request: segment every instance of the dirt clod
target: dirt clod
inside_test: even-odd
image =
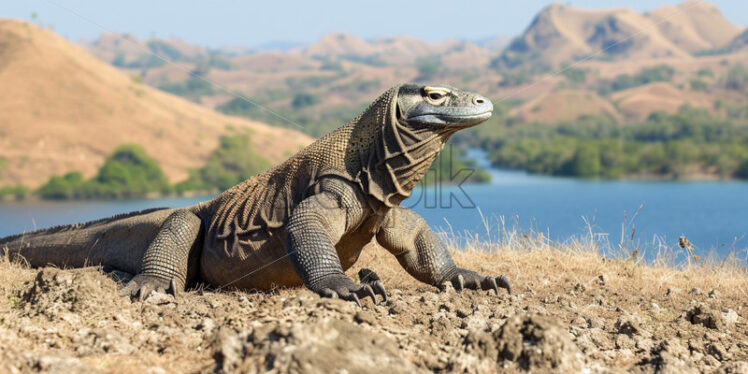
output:
[[[711,329],[720,329],[723,327],[724,323],[722,316],[719,312],[711,309],[704,304],[697,304],[687,312],[686,317],[692,324],[700,324]]]
[[[572,341],[570,334],[560,327],[560,322],[552,317],[538,315],[516,316],[512,317],[493,335],[498,344],[499,358],[516,362],[521,368],[529,370],[553,370],[561,372],[580,371],[583,364],[582,356],[578,348]]]
[[[355,324],[339,320],[326,320],[308,324],[275,324],[267,325],[237,334],[222,332],[216,340],[213,356],[216,360],[216,370],[220,372],[262,372],[269,370],[286,373],[291,372],[318,373],[336,372],[375,373],[385,372],[396,373],[412,373],[415,369],[411,363],[402,358],[394,341],[384,335],[365,330]]]

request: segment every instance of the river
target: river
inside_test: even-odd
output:
[[[420,213],[431,226],[439,230],[461,234],[468,232],[483,239],[500,240],[499,222],[503,219],[505,227],[524,233],[532,231],[555,241],[563,241],[592,235],[596,240],[607,241],[615,246],[623,237],[651,254],[662,244],[675,249],[679,236],[684,235],[694,244],[697,254],[705,254],[712,249],[721,255],[734,251],[741,253],[744,259],[748,242],[748,182],[593,181],[528,175],[524,172],[490,169],[492,183],[445,187],[432,186],[414,191],[413,197],[402,203]],[[190,205],[211,197],[144,199],[111,201],[36,201],[0,203],[0,237],[20,232],[61,224],[86,221],[125,212],[155,207],[177,207]],[[632,228],[635,228],[634,241],[630,241]]]

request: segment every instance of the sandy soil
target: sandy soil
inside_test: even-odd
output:
[[[382,248],[367,248],[357,266],[349,271],[352,278],[363,265],[379,272],[389,291],[388,302],[363,300],[363,308],[341,300],[322,299],[306,289],[285,289],[267,293],[194,289],[175,298],[155,294],[143,302],[133,302],[117,296],[118,283],[97,269],[60,270],[51,268],[31,269],[4,261],[0,265],[0,372],[111,372],[115,373],[212,372],[415,372],[493,372],[502,368],[509,372],[695,372],[748,373],[748,278],[743,264],[692,265],[681,270],[602,258],[587,251],[536,246],[535,250],[494,248],[494,252],[463,251],[454,253],[459,264],[487,273],[506,274],[513,279],[514,294],[471,291],[439,290],[414,282]]]

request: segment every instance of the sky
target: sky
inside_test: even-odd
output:
[[[140,38],[157,37],[175,37],[207,47],[238,46],[255,47],[277,42],[312,43],[328,32],[347,32],[365,39],[402,35],[411,35],[432,42],[439,42],[449,39],[480,40],[496,36],[515,37],[526,28],[535,14],[552,2],[537,0],[508,1],[485,0],[456,1],[452,0],[412,1],[403,0],[351,1],[300,1],[278,0],[252,1],[240,0],[140,0],[117,1],[71,0],[1,0],[0,5],[0,17],[31,20],[33,14],[37,15],[37,21],[73,41],[93,40],[103,32],[128,32]],[[676,4],[680,1],[632,0],[572,0],[561,3],[588,9],[600,9],[616,7],[628,7],[640,11],[652,10],[667,4]],[[744,0],[713,0],[729,21],[743,27],[748,26],[748,2]]]

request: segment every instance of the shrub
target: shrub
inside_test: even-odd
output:
[[[584,69],[562,66],[562,73],[566,78],[568,80],[572,83],[584,83],[586,80],[586,75],[587,71]]]
[[[742,65],[738,64],[730,68],[726,74],[724,79],[726,88],[732,90],[740,92],[748,91],[748,71]]]
[[[740,165],[737,169],[734,175],[735,175],[736,178],[744,179],[748,179],[748,159],[745,159]]]
[[[207,191],[212,190],[225,190],[267,169],[271,166],[269,162],[255,153],[252,148],[250,135],[245,133],[221,137],[219,147],[214,150],[203,167],[192,171],[188,179],[177,184],[175,188],[180,193],[193,190]]]
[[[202,96],[214,95],[214,90],[212,84],[205,80],[195,76],[183,81],[163,84],[158,86],[159,89],[186,98],[193,99]]]
[[[8,186],[0,187],[0,198],[4,198],[10,196],[16,199],[22,199],[26,197],[30,192],[29,188],[19,184],[20,185]]]
[[[133,144],[126,144],[117,148],[111,156],[107,158],[95,177],[87,181],[84,180],[80,172],[74,171],[61,176],[54,176],[36,191],[36,194],[43,198],[51,199],[140,197],[152,192],[165,193],[170,191],[168,180],[157,163],[147,155],[141,146]]]
[[[69,199],[75,197],[77,192],[80,190],[84,182],[81,172],[74,171],[63,175],[63,176],[52,176],[49,181],[38,189],[36,193],[43,198],[52,199]]]
[[[699,79],[691,79],[690,82],[690,86],[692,90],[701,91],[707,91],[707,83]]]
[[[292,102],[292,107],[298,109],[314,105],[318,103],[320,99],[316,95],[308,93],[301,92],[293,96]]]

